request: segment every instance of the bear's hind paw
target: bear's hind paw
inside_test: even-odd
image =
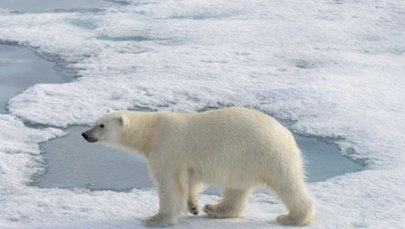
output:
[[[294,224],[291,219],[290,219],[288,215],[281,215],[277,217],[276,220],[279,223],[285,225],[294,225]]]
[[[239,215],[234,213],[231,209],[226,210],[216,205],[212,205],[206,204],[208,205],[205,205],[203,210],[209,217],[214,218],[238,218],[239,216]]]
[[[298,217],[295,218],[290,215],[281,215],[276,218],[276,220],[277,222],[283,225],[298,226],[304,226],[312,224],[310,220],[302,220],[302,218]]]
[[[198,215],[199,214],[199,210],[197,205],[194,201],[190,201],[189,199],[188,204],[188,212],[189,212],[194,215]]]

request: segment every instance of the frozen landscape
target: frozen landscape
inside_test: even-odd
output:
[[[130,176],[118,180],[107,176],[104,181],[78,174],[63,172],[84,163],[80,168],[87,175],[100,171],[84,164],[99,152],[106,158],[113,156],[96,148],[88,155],[63,161],[60,156],[74,150],[74,133],[110,109],[196,111],[233,105],[256,108],[284,121],[289,129],[298,134],[298,142],[315,154],[308,156],[309,186],[316,199],[317,221],[309,228],[403,228],[405,224],[405,76],[405,3],[400,0],[378,1],[374,0],[276,1],[255,0],[251,1],[136,0],[28,1],[0,1],[0,228],[143,228],[142,219],[156,212],[158,205],[156,194],[145,179],[129,185]],[[250,197],[244,219],[212,220],[201,214],[197,216],[184,215],[176,228],[285,228],[275,222],[276,216],[286,211],[273,194],[260,191]],[[219,200],[218,195],[200,194],[200,206]],[[137,161],[145,176],[145,164],[139,159],[117,152],[122,161]],[[335,150],[321,149],[326,142],[339,149],[340,157]],[[78,152],[86,153],[83,147],[78,144]],[[312,175],[311,170],[327,176]],[[355,167],[345,170],[349,162]],[[90,180],[96,188],[85,184]]]

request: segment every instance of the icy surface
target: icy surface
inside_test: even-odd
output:
[[[81,78],[70,83],[60,84],[39,84],[12,98],[9,106],[10,114],[0,116],[0,228],[142,228],[141,219],[157,210],[156,193],[137,190],[126,193],[107,191],[44,189],[27,186],[32,174],[44,168],[37,143],[65,134],[56,128],[90,123],[108,109],[124,109],[136,106],[162,110],[193,111],[206,107],[232,104],[257,108],[294,122],[292,128],[299,133],[330,138],[338,144],[344,154],[367,165],[366,170],[311,184],[311,188],[317,200],[318,219],[313,228],[402,228],[405,223],[404,175],[405,121],[405,4],[402,0],[316,1],[303,0],[269,1],[262,0],[244,1],[240,0],[226,1],[169,0],[165,1],[133,0],[119,6],[98,10],[36,13],[15,13],[8,10],[0,10],[0,42],[14,42],[31,47],[41,54],[65,63],[67,67],[76,69]],[[179,228],[219,228],[231,226],[235,228],[281,228],[274,220],[277,215],[285,211],[273,196],[257,192],[251,199],[244,218],[235,220],[210,220],[204,217],[184,217]],[[21,120],[54,128],[33,129],[25,126]],[[202,195],[201,204],[214,201],[216,197]]]

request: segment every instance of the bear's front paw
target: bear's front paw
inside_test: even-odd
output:
[[[216,218],[215,216],[216,214],[215,207],[212,205],[211,205],[208,204],[204,206],[203,210],[209,217]]]
[[[145,226],[150,227],[165,227],[177,224],[178,223],[178,219],[175,217],[167,215],[160,214],[156,214],[156,215],[149,217],[146,219],[144,221]]]

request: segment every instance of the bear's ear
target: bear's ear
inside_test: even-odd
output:
[[[120,115],[119,120],[119,121],[121,125],[121,126],[125,126],[129,125],[129,121],[128,118],[122,115]]]

